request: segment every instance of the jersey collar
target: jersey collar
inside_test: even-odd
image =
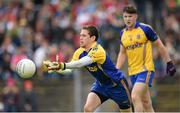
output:
[[[139,26],[139,22],[136,22],[135,27],[136,28],[140,27]]]
[[[93,48],[96,46],[97,46],[97,42],[94,42],[91,46],[91,47],[88,52]]]
[[[93,47],[97,46],[97,42],[94,42],[91,46],[89,50],[89,51],[87,51],[88,53]],[[81,48],[85,51],[87,50],[85,48]]]

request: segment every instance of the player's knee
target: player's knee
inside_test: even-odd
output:
[[[89,105],[85,105],[84,108],[84,112],[93,112],[94,110],[94,108],[93,107]]]
[[[133,103],[135,103],[139,101],[141,101],[141,100],[140,96],[136,94],[132,94],[131,97]]]
[[[145,100],[141,101],[143,102],[143,107],[146,109],[148,109],[152,107],[152,105],[151,101]]]

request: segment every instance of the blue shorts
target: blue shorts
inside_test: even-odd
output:
[[[146,72],[142,72],[135,75],[131,75],[130,77],[132,85],[133,85],[133,87],[136,82],[140,82],[148,84],[150,88],[152,85],[152,81],[154,77],[154,72],[152,71],[144,71]]]
[[[105,86],[102,86],[96,82],[92,85],[91,92],[93,92],[97,94],[101,101],[101,103],[105,102],[107,99],[111,99],[116,102],[119,106],[120,109],[127,109],[131,107],[131,100],[130,93],[127,81],[124,79],[122,79],[120,83],[115,86],[110,88]]]

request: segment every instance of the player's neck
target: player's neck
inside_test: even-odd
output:
[[[85,51],[87,52],[91,49],[92,45],[93,44],[90,44],[86,46]]]
[[[128,27],[127,29],[130,30],[134,29],[136,24],[135,22],[133,25]]]
[[[85,47],[85,51],[87,51],[87,52],[92,48],[95,43],[96,42],[94,42],[89,44]]]

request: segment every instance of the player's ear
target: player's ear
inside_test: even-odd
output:
[[[138,16],[139,15],[135,14],[135,18],[137,21]]]
[[[91,36],[91,37],[95,42],[96,38],[95,36]]]

